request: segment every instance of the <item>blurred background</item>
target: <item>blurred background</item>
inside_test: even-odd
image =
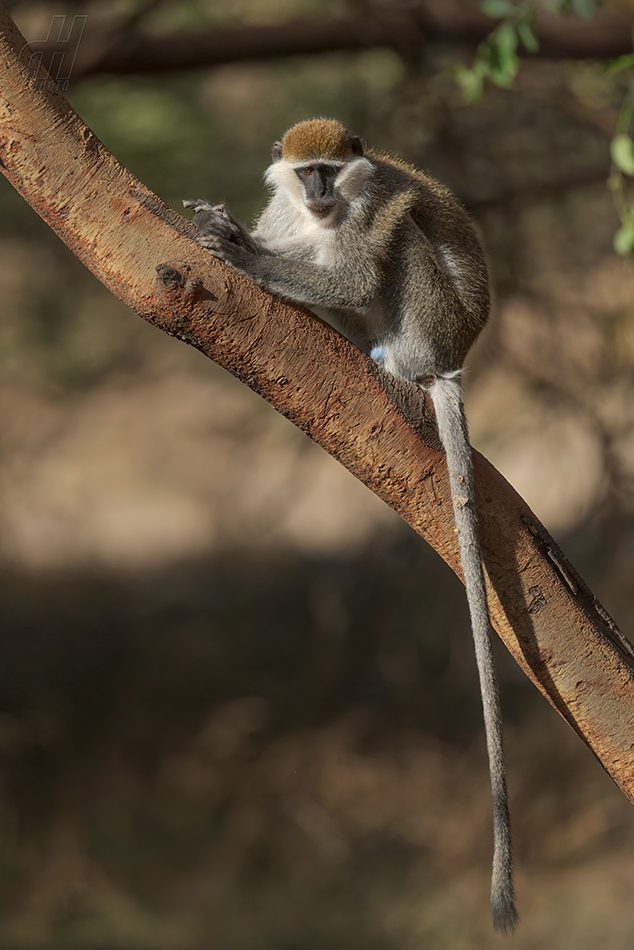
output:
[[[3,179],[0,192],[0,943],[3,950],[468,950],[504,944],[491,930],[488,902],[491,850],[490,794],[478,687],[463,589],[446,565],[377,498],[265,403],[202,355],[146,324],[108,294]],[[541,14],[534,29],[542,45],[503,86],[486,83],[479,100],[468,101],[454,67],[471,68],[478,44],[496,25],[474,0],[398,4],[373,0],[207,0],[62,4],[41,1],[8,4],[27,41],[45,40],[53,16],[88,16],[67,92],[74,108],[119,160],[177,211],[184,196],[220,199],[249,221],[266,202],[261,178],[273,142],[295,121],[316,115],[337,116],[372,144],[420,165],[452,187],[478,220],[489,247],[497,302],[491,325],[471,357],[465,386],[472,441],[525,497],[630,639],[634,636],[634,271],[612,247],[620,222],[609,187],[610,144],[633,71],[606,71],[606,62],[632,51],[633,3],[579,3],[565,16]],[[498,644],[522,926],[508,947],[619,950],[634,945],[634,808]],[[191,35],[210,39],[202,57]]]

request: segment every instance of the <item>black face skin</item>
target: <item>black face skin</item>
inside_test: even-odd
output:
[[[334,185],[336,177],[340,170],[339,166],[318,162],[297,168],[294,171],[302,183],[304,190],[305,203],[309,210],[318,217],[325,217],[331,212],[337,202],[334,192]]]

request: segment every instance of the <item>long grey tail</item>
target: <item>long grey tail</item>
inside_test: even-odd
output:
[[[502,723],[491,638],[491,629],[481,555],[474,489],[472,455],[463,403],[459,372],[447,377],[437,377],[425,388],[430,392],[436,413],[440,438],[446,453],[454,511],[471,621],[482,698],[493,802],[494,849],[491,894],[494,929],[504,933],[512,933],[519,919],[515,905],[512,862],[511,832],[502,737]]]

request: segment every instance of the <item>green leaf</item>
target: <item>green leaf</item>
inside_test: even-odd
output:
[[[634,251],[634,222],[630,221],[622,225],[620,229],[615,233],[613,241],[614,248],[620,255],[627,255]]]
[[[517,33],[520,40],[528,52],[535,53],[539,51],[539,41],[533,29],[532,24],[525,20],[521,20],[517,26]]]
[[[518,39],[516,29],[509,23],[502,24],[494,31],[493,36],[496,48],[500,54],[500,58],[504,59],[514,52],[518,44]]]
[[[617,167],[623,172],[628,175],[634,175],[634,143],[628,134],[622,133],[613,138],[611,144],[611,157]]]
[[[490,79],[499,86],[506,87],[510,86],[518,71],[519,61],[515,51],[518,43],[517,34],[514,27],[509,24],[504,23],[491,34],[490,39],[489,52],[490,56],[489,75]]]
[[[621,56],[607,64],[606,69],[606,73],[610,74],[615,73],[634,67],[634,53],[630,53]]]
[[[462,65],[457,65],[452,71],[454,77],[461,89],[466,101],[472,103],[478,101],[483,95],[485,78],[481,70],[473,69],[468,69]]]
[[[480,6],[483,12],[488,16],[495,19],[503,18],[514,14],[515,10],[513,4],[508,1],[510,0],[481,0]]]

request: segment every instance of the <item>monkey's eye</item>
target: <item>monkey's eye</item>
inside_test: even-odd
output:
[[[300,167],[295,170],[298,177],[301,181],[305,181],[307,178],[312,176],[316,172],[315,166],[307,166],[303,167]]]

